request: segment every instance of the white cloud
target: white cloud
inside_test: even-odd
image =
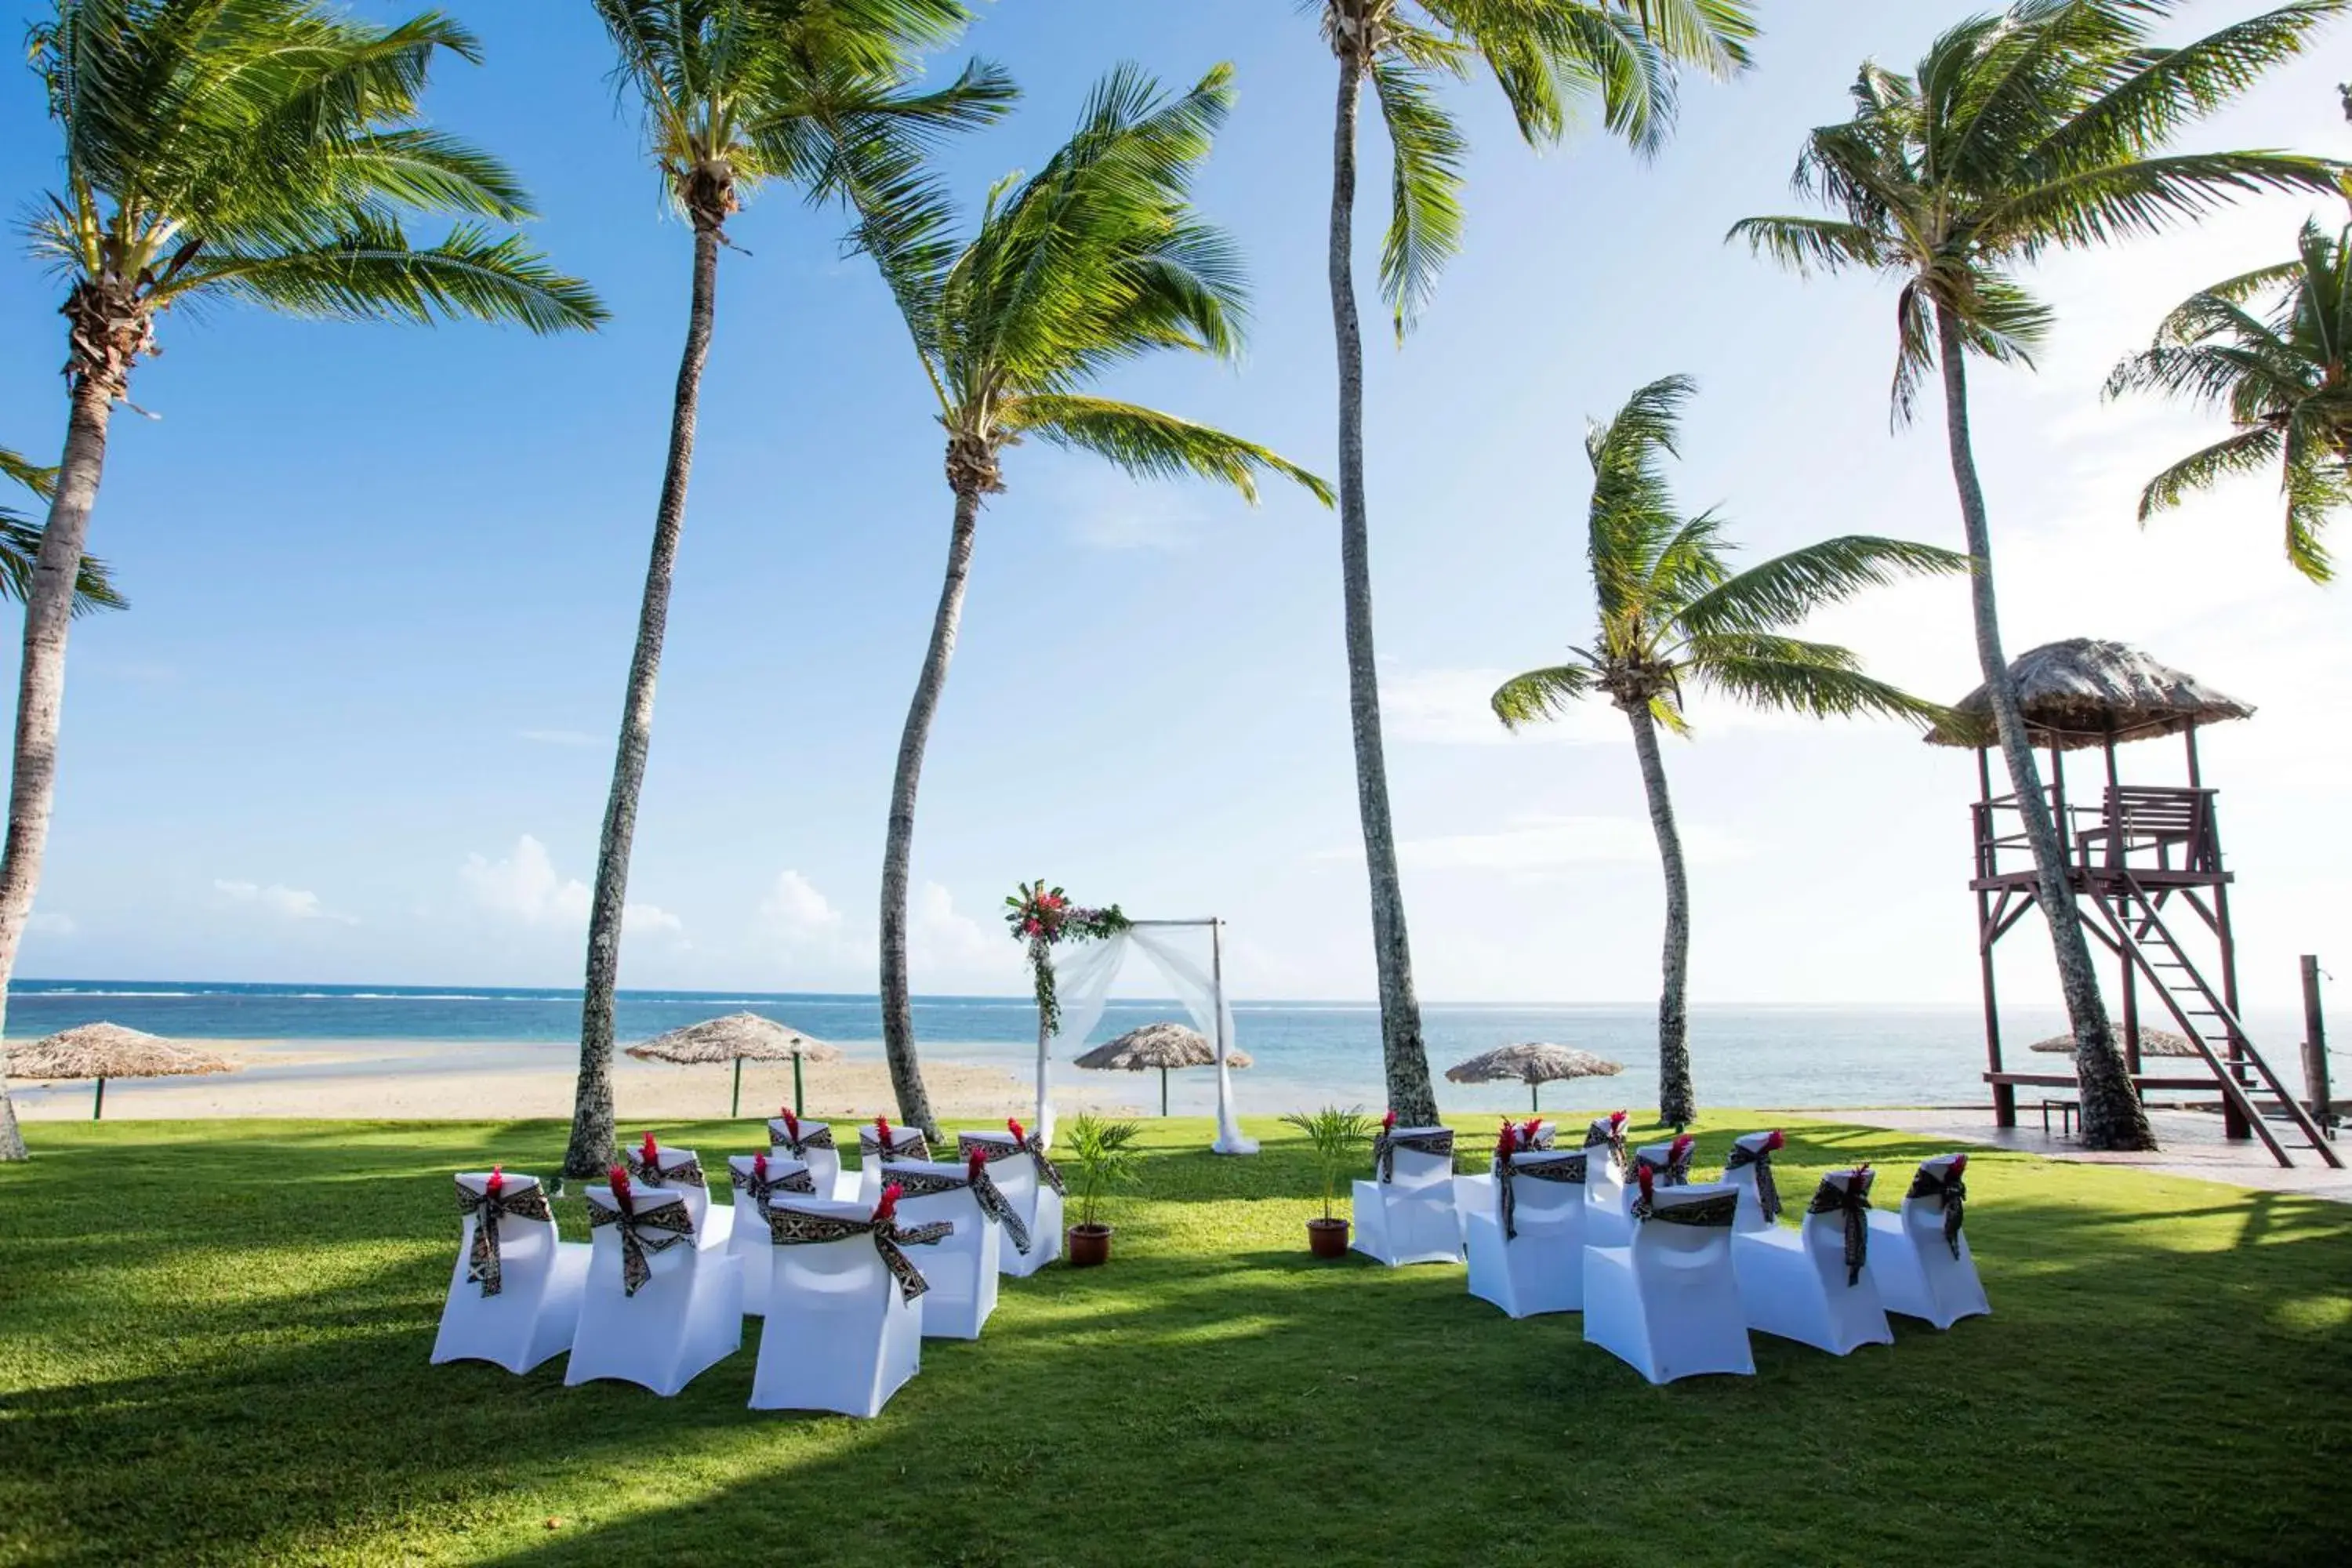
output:
[[[588,747],[597,743],[599,737],[579,731],[550,729],[527,729],[517,731],[517,738],[530,742],[563,747]]]
[[[1658,854],[1654,830],[1646,818],[1625,816],[1591,816],[1533,813],[1520,815],[1500,830],[1403,839],[1397,846],[1402,865],[1420,870],[1538,873],[1575,865],[1653,861]],[[1700,864],[1738,858],[1746,851],[1737,839],[1702,824],[1678,824],[1686,860]],[[1317,861],[1361,861],[1360,844],[1318,853]]]
[[[214,888],[229,904],[257,908],[285,919],[300,921],[322,920],[352,926],[360,922],[354,918],[324,910],[317,893],[276,884],[262,886],[247,880],[215,879]]]
[[[1016,946],[971,918],[957,911],[950,889],[936,882],[926,882],[913,900],[909,928],[910,960],[918,966],[969,972],[976,970],[992,974],[1010,968],[1005,955],[1017,953]]]
[[[1495,717],[1488,701],[1498,686],[1519,671],[1499,668],[1424,668],[1399,677],[1382,676],[1381,707],[1385,737],[1401,742],[1442,745],[1482,745],[1618,742],[1627,739],[1625,721],[1603,698],[1580,703],[1560,718],[1512,732]]]
[[[583,881],[561,876],[543,843],[526,833],[507,858],[493,861],[478,853],[469,855],[459,874],[481,909],[527,926],[585,928],[592,893]],[[648,932],[683,933],[682,918],[652,904],[633,902],[624,906],[624,930]]]
[[[624,905],[624,930],[649,934],[658,931],[678,934],[683,932],[683,919],[653,904],[631,903]]]
[[[837,939],[844,924],[842,913],[799,871],[789,868],[780,873],[758,909],[764,926],[793,946]]]
[[[30,914],[26,925],[27,931],[48,935],[68,936],[75,933],[79,927],[72,917],[65,913],[42,911]]]

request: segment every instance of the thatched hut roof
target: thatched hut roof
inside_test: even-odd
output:
[[[1122,1070],[1176,1069],[1215,1065],[1215,1053],[1212,1043],[1196,1030],[1179,1023],[1163,1021],[1139,1026],[1076,1058],[1077,1068],[1097,1070]],[[1246,1053],[1228,1047],[1225,1059],[1228,1068],[1245,1068],[1253,1064]]]
[[[1498,1047],[1449,1068],[1444,1076],[1451,1082],[1465,1083],[1515,1081],[1534,1084],[1588,1077],[1614,1076],[1622,1071],[1622,1065],[1583,1049],[1547,1043],[1531,1042]]]
[[[96,1022],[68,1029],[8,1051],[7,1073],[10,1078],[48,1079],[142,1078],[223,1073],[235,1070],[236,1064],[225,1057],[108,1022]]]
[[[2200,1054],[2191,1041],[2182,1035],[2164,1029],[2142,1027],[2139,1031],[2141,1057],[2195,1058]],[[2034,1052],[2072,1055],[2076,1047],[2073,1034],[2062,1034],[2033,1043],[2029,1048]],[[2118,1048],[2122,1047],[2122,1035],[2118,1028],[2116,1037]]]
[[[626,1049],[632,1058],[688,1065],[709,1065],[739,1060],[788,1060],[795,1058],[818,1064],[841,1059],[839,1048],[756,1014],[741,1012],[677,1029]]]
[[[2101,639],[2074,638],[2038,647],[2015,658],[2010,667],[2033,746],[2080,749],[2174,734],[2192,726],[2250,717],[2255,710],[2124,644]],[[1933,744],[1975,748],[1994,744],[1989,695],[1982,685],[1953,705],[1951,716],[1930,730],[1926,739]]]

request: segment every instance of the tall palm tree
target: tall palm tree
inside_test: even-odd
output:
[[[30,33],[30,55],[63,141],[61,178],[27,222],[34,251],[64,284],[69,416],[55,489],[28,587],[6,845],[0,856],[0,1009],[36,892],[54,792],[67,637],[115,405],[127,399],[134,366],[156,349],[157,319],[167,310],[235,300],[291,315],[343,320],[500,320],[542,332],[594,326],[604,313],[590,290],[499,227],[530,216],[522,188],[494,158],[423,124],[418,102],[436,55],[478,58],[472,36],[435,13],[387,26],[343,19],[315,0],[56,0],[54,13]],[[461,219],[435,244],[412,243],[403,226],[407,214]],[[12,1109],[0,1094],[0,1159],[23,1157]]]
[[[41,527],[6,505],[0,505],[0,599],[24,604],[28,596],[40,547]],[[127,603],[115,589],[103,562],[85,555],[78,573],[71,614],[77,616],[97,610],[127,608]],[[10,480],[45,501],[54,494],[56,470],[36,465],[16,452],[0,447],[0,479]]]
[[[618,57],[616,76],[640,101],[647,144],[667,198],[692,230],[688,324],[674,395],[670,431],[590,909],[575,1110],[563,1173],[592,1176],[608,1167],[614,1141],[613,1074],[615,997],[630,857],[649,749],[656,688],[693,457],[701,377],[714,331],[719,258],[729,218],[768,180],[795,184],[814,204],[837,199],[859,162],[992,119],[1011,104],[1013,86],[995,68],[976,63],[946,89],[920,94],[908,87],[919,54],[951,40],[971,18],[963,0],[594,0]]]
[[[1003,449],[1028,440],[1097,455],[1138,478],[1199,478],[1228,485],[1254,501],[1257,474],[1281,475],[1330,502],[1324,482],[1261,446],[1170,414],[1099,395],[1092,389],[1111,370],[1166,350],[1232,359],[1240,349],[1244,293],[1239,258],[1226,234],[1202,221],[1190,205],[1191,184],[1231,105],[1230,68],[1220,66],[1189,91],[1170,96],[1133,67],[1113,70],[1091,92],[1074,136],[1032,177],[1001,183],[990,194],[972,237],[959,244],[955,214],[934,174],[908,159],[860,187],[860,245],[873,255],[903,314],[939,407],[953,516],[945,577],[928,647],[902,734],[888,816],[881,894],[881,984],[885,1042],[902,1121],[936,1131],[916,1052],[908,985],[908,889],[918,787],[929,736],[954,649],[982,506],[1004,490]]]
[[[1745,68],[1756,29],[1749,0],[1311,0],[1339,66],[1328,264],[1338,363],[1340,537],[1346,650],[1360,825],[1365,843],[1389,1107],[1412,1123],[1437,1118],[1415,991],[1386,777],[1374,645],[1363,443],[1362,339],[1353,268],[1359,110],[1368,78],[1392,143],[1391,210],[1380,265],[1380,287],[1402,340],[1462,241],[1461,188],[1467,140],[1436,93],[1443,78],[1465,78],[1483,62],[1505,95],[1522,137],[1535,146],[1559,142],[1580,101],[1598,99],[1604,126],[1646,153],[1661,147],[1675,115],[1675,68],[1687,63],[1721,77]]]
[[[2234,433],[2167,468],[2145,487],[2137,509],[2141,521],[2231,476],[2276,468],[2282,472],[2285,552],[2293,566],[2316,583],[2331,581],[2335,565],[2320,536],[2336,514],[2352,503],[2352,226],[2334,236],[2306,221],[2294,259],[2217,283],[2187,300],[2162,321],[2150,348],[2120,363],[2105,385],[2108,397],[2147,389],[2227,411]],[[2261,316],[2250,307],[2267,295],[2271,307]]]
[[[1492,709],[1511,728],[1558,716],[1577,701],[1599,693],[1624,713],[1631,727],[1665,879],[1666,916],[1659,1019],[1661,1120],[1679,1130],[1696,1118],[1685,1006],[1689,939],[1687,877],[1657,738],[1659,728],[1687,737],[1685,693],[1693,685],[1761,708],[1823,718],[1874,714],[1932,723],[1943,710],[1862,673],[1858,657],[1843,647],[1799,639],[1791,632],[1813,611],[1906,574],[1968,571],[1968,557],[1926,545],[1871,536],[1834,537],[1734,573],[1723,521],[1713,510],[1685,519],[1676,511],[1660,459],[1679,454],[1678,417],[1695,387],[1687,377],[1671,376],[1643,386],[1607,424],[1591,426],[1585,442],[1595,481],[1588,519],[1588,555],[1599,621],[1592,641],[1565,664],[1522,673],[1495,691]]]
[[[2084,248],[2162,231],[2250,192],[2269,189],[2334,190],[2343,167],[2326,160],[2259,152],[2172,153],[2161,151],[2176,132],[2243,91],[2267,68],[2299,52],[2315,26],[2345,9],[2347,0],[2300,0],[2174,48],[2148,41],[2174,7],[2170,0],[2021,0],[2006,13],[1963,21],[1935,39],[1911,76],[1866,62],[1852,91],[1855,118],[1810,133],[1794,177],[1797,190],[1834,208],[1838,216],[1759,216],[1736,224],[1730,235],[1797,271],[1872,269],[1899,280],[1894,422],[1907,423],[1923,377],[1940,369],[1949,454],[1969,554],[1975,638],[2000,744],[2024,823],[2075,1044],[2085,1144],[2105,1150],[2153,1148],[2153,1137],[2109,1026],[2071,887],[2065,848],[2043,791],[2001,647],[1988,515],[1970,441],[1965,356],[2030,367],[2053,315],[2019,280],[2018,270],[2052,248]]]

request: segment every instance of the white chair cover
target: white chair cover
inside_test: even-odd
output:
[[[1874,1210],[1869,1214],[1869,1273],[1877,1282],[1886,1310],[1926,1321],[1943,1330],[1965,1316],[1989,1314],[1990,1310],[1961,1222],[1965,1195],[1966,1154],[1954,1153],[1922,1162],[1898,1213]]]
[[[586,1188],[593,1237],[588,1283],[565,1378],[567,1386],[607,1377],[636,1383],[663,1396],[675,1395],[697,1374],[740,1348],[742,1321],[742,1274],[740,1260],[723,1249],[698,1246],[685,1188],[638,1190],[625,1207],[608,1186]]]
[[[920,1241],[896,1229],[877,1237],[868,1205],[822,1200],[788,1201],[779,1194],[768,1211],[775,1255],[772,1288],[749,1404],[755,1409],[815,1409],[864,1417],[877,1415],[893,1394],[919,1371],[927,1292],[919,1265],[911,1285],[895,1275],[883,1247]]]
[[[1062,1176],[1034,1135],[1024,1130],[1018,1142],[1009,1129],[1003,1131],[973,1131],[958,1133],[958,1154],[966,1161],[976,1151],[984,1156],[990,1174],[1027,1228],[1030,1246],[1026,1251],[1008,1243],[1000,1248],[1000,1268],[1004,1275],[1020,1279],[1033,1275],[1060,1255],[1063,1241],[1065,1193]]]
[[[1738,1189],[1740,1194],[1734,1231],[1744,1232],[1773,1229],[1782,1209],[1771,1159],[1784,1141],[1778,1129],[1746,1134],[1735,1140],[1722,1173],[1721,1181]]]
[[[919,1265],[930,1288],[924,1298],[923,1333],[926,1338],[977,1339],[997,1302],[1002,1252],[1007,1249],[1003,1215],[1025,1228],[982,1165],[979,1185],[970,1177],[970,1165],[940,1162],[891,1161],[887,1180],[902,1187],[898,1214],[906,1226],[949,1225],[952,1230],[927,1251]]]
[[[1746,1321],[1750,1327],[1843,1356],[1864,1344],[1894,1342],[1877,1287],[1867,1268],[1869,1191],[1874,1178],[1866,1169],[1833,1171],[1823,1177],[1798,1230],[1779,1226],[1738,1233],[1733,1237],[1733,1258]]]
[[[1352,1247],[1392,1267],[1416,1263],[1457,1263],[1462,1259],[1462,1228],[1454,1211],[1453,1164],[1454,1132],[1448,1128],[1431,1126],[1385,1130],[1373,1144],[1375,1179],[1353,1183],[1355,1232]]]
[[[769,1296],[774,1248],[769,1236],[766,1215],[770,1195],[781,1192],[792,1198],[833,1197],[831,1187],[819,1185],[814,1170],[796,1161],[767,1155],[730,1157],[729,1165],[733,1224],[725,1250],[739,1259],[743,1274],[743,1305],[746,1315],[763,1316]]]
[[[525,1373],[571,1346],[574,1335],[591,1252],[586,1243],[562,1244],[541,1184],[535,1176],[502,1173],[499,1197],[488,1196],[489,1173],[461,1173],[456,1178],[461,1225],[460,1245],[430,1362],[436,1363],[468,1359],[490,1362],[516,1373]]]
[[[1467,1238],[1469,1291],[1518,1319],[1541,1313],[1581,1310],[1587,1208],[1583,1188],[1591,1156],[1585,1151],[1537,1151],[1509,1154],[1507,1181],[1500,1160],[1483,1190],[1491,1194],[1490,1206],[1470,1217]]]
[[[1630,1214],[1629,1162],[1623,1134],[1626,1115],[1622,1111],[1591,1121],[1583,1147],[1590,1157],[1586,1187],[1588,1246],[1630,1246],[1634,1229]]]
[[[710,1203],[707,1173],[695,1151],[656,1145],[656,1163],[647,1163],[641,1145],[625,1149],[622,1158],[633,1184],[642,1192],[649,1190],[674,1191],[682,1196],[694,1221],[696,1242],[698,1247],[725,1248],[731,1234],[733,1220],[732,1205],[725,1202],[715,1206]]]
[[[881,1168],[886,1157],[879,1149],[877,1129],[871,1122],[860,1127],[858,1138],[860,1159],[854,1201],[863,1204],[870,1210],[878,1202],[883,1184]],[[894,1125],[890,1130],[891,1147],[887,1159],[929,1160],[932,1154],[921,1129]]]
[[[1726,1184],[1658,1188],[1633,1206],[1637,1227],[1629,1246],[1589,1246],[1585,1251],[1583,1338],[1624,1360],[1654,1384],[1703,1373],[1753,1374],[1754,1368],[1731,1258],[1732,1223],[1737,1208],[1737,1192]]]
[[[798,1121],[796,1136],[792,1117],[782,1116],[768,1120],[771,1158],[804,1164],[811,1172],[820,1197],[830,1200],[849,1195],[842,1192],[843,1171],[837,1140],[840,1135],[835,1128],[824,1123]]]

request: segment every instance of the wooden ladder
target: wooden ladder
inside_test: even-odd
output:
[[[2119,947],[2156,989],[2183,1032],[2212,1071],[2221,1094],[2246,1121],[2282,1167],[2293,1167],[2294,1159],[2269,1124],[2273,1116],[2290,1122],[2326,1165],[2341,1170],[2345,1163],[2332,1143],[2254,1047],[2239,1018],[2207,982],[2165,923],[2156,902],[2129,872],[2109,868],[2092,885],[2093,900],[2112,929]],[[2215,1050],[2216,1038],[2231,1054],[2225,1058]]]

